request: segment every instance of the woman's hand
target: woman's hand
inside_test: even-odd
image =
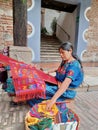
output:
[[[47,101],[46,110],[49,111],[50,111],[53,105],[56,101],[52,99]]]

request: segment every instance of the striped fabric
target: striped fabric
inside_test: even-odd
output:
[[[53,130],[76,130],[78,124],[77,121],[75,121],[71,122],[61,123],[53,125]]]
[[[70,109],[65,106],[67,105],[63,102],[59,102],[54,105],[51,111],[47,112],[45,108],[46,108],[46,104],[45,104],[46,102],[45,101],[41,103],[35,105],[30,109],[29,114],[26,115],[25,122],[27,128],[29,128],[29,130],[34,130],[35,127],[36,129],[37,130],[78,130],[79,120],[78,116]],[[51,126],[52,127],[47,127],[49,126],[48,124],[48,120],[50,124],[50,119],[52,119]],[[41,123],[42,125],[43,123],[44,129],[41,128],[39,124]],[[37,120],[34,119],[36,118]],[[44,122],[43,120],[44,118]]]

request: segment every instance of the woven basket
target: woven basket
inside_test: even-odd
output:
[[[25,120],[25,128],[26,130],[30,130],[27,124],[27,122],[26,122],[29,115],[29,111],[26,115]]]
[[[79,126],[79,118],[76,113],[72,112],[74,111],[70,110],[73,114],[74,113],[75,117],[76,117],[77,125],[75,130],[78,130]],[[29,115],[30,117],[29,111],[26,115],[25,120],[25,130],[30,130],[27,124],[27,119]],[[62,125],[62,124],[61,123],[61,125]],[[54,130],[54,129],[53,128],[53,130]]]

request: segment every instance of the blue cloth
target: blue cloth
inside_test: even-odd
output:
[[[58,69],[56,73],[56,79],[61,82],[62,82],[66,79],[64,78],[70,78],[72,81],[70,85],[69,84],[69,88],[73,88],[74,89],[78,87],[80,87],[78,86],[82,83],[83,79],[84,76],[83,71],[81,67],[79,62],[76,60],[73,61],[69,63],[67,63],[67,64],[62,61],[62,62]],[[32,106],[37,103],[40,103],[41,101],[51,99],[58,89],[58,87],[59,86],[55,85],[49,83],[46,83],[46,99],[33,99],[29,101],[29,104]],[[58,99],[57,101],[64,101],[64,100],[69,98],[72,99],[76,96],[76,91],[74,90],[69,90],[67,89]]]
[[[11,94],[11,93],[14,94],[15,92],[14,86],[13,83],[12,78],[8,78],[6,82],[7,82],[7,88],[4,90],[7,92]]]
[[[83,79],[84,76],[83,71],[81,67],[79,62],[76,60],[73,61],[68,63],[67,64],[62,61],[62,62],[56,73],[56,78],[58,81],[63,82],[65,78],[71,78],[72,80],[71,84],[70,84],[69,88],[75,88],[80,87],[78,86],[82,83]]]

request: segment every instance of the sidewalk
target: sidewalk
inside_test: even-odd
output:
[[[0,88],[0,130],[25,130],[24,123],[24,119],[27,112],[29,111],[30,107],[26,105],[19,106],[13,107],[10,106],[10,104],[11,98],[7,95],[8,94],[4,92],[1,88],[1,85]]]
[[[98,67],[84,67],[85,77],[86,82],[90,85],[88,91],[82,91],[84,90],[80,88],[80,89],[77,96],[75,100],[75,110],[77,113],[79,115],[81,124],[79,130],[97,130],[98,128],[97,119],[98,121],[98,111],[97,113],[98,107],[98,91],[94,91],[97,90],[98,90]],[[8,93],[3,92],[0,85],[0,130],[25,130],[25,126],[24,121],[26,113],[29,111],[30,107],[28,105],[24,105],[15,107],[11,107],[9,104],[9,103],[11,100],[10,96],[9,98],[7,94]],[[88,112],[88,116],[86,118],[85,115],[86,113],[86,116]],[[95,118],[95,120],[94,121],[91,119]],[[87,98],[86,100],[86,96],[87,94]],[[85,86],[82,87],[85,88]],[[93,100],[94,98],[94,102]]]
[[[93,91],[91,90],[95,91],[93,90],[98,90],[98,67],[84,67],[84,75],[85,73],[84,81],[88,86],[88,91]]]

